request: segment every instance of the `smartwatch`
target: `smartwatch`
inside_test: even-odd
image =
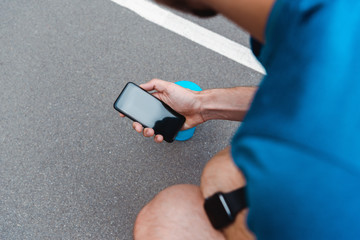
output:
[[[206,199],[204,205],[205,211],[212,225],[215,229],[219,230],[229,225],[234,222],[237,214],[242,210],[247,207],[245,192],[245,187],[242,187],[231,192],[227,193],[218,192]]]

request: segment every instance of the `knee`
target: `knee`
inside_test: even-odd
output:
[[[140,211],[135,222],[134,229],[134,239],[173,239],[174,231],[187,219],[186,212],[194,210],[194,206],[202,206],[202,198],[198,187],[191,185],[175,185],[163,190]]]
[[[134,239],[139,240],[154,239],[158,240],[165,239],[179,240],[188,239],[224,239],[222,234],[212,228],[203,208],[204,199],[200,191],[199,187],[192,185],[176,185],[166,189],[161,192],[142,209],[138,215],[134,227]]]

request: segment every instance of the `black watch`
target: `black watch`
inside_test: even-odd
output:
[[[206,199],[205,200],[204,207],[207,215],[213,227],[218,230],[223,228],[229,225],[234,221],[237,214],[242,210],[247,207],[246,199],[245,194],[245,187],[243,187],[228,193],[224,193],[218,192]]]

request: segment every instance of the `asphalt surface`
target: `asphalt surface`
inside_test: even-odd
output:
[[[203,89],[244,85],[258,85],[262,75],[143,19],[131,12],[108,0],[1,0],[0,5],[0,235],[0,239],[132,239],[132,227],[138,211],[161,190],[173,184],[185,183],[198,184],[203,165],[218,151],[227,146],[239,123],[224,121],[210,121],[198,127],[193,138],[189,141],[157,144],[133,132],[129,119],[120,119],[112,104],[127,81],[142,83],[155,77],[171,81],[190,80],[200,85]],[[247,46],[247,35],[220,17],[210,20],[200,20],[187,16],[185,17]]]

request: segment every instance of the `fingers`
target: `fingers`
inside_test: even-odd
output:
[[[157,79],[152,79],[152,80],[146,83],[140,85],[144,90],[149,91],[155,90],[159,92],[163,92],[171,83],[163,80]]]
[[[126,116],[121,113],[119,113],[120,117],[124,118]]]
[[[132,124],[134,130],[139,133],[141,133],[143,131],[143,127],[140,123],[136,122],[133,122],[133,126]]]
[[[155,142],[160,143],[163,141],[163,136],[161,135],[156,135],[154,138]]]
[[[155,133],[153,129],[151,128],[143,128],[143,127],[140,123],[136,122],[134,122],[133,125],[134,130],[139,133],[143,133],[143,136],[146,137],[150,137],[154,136],[154,140],[156,143],[160,143],[163,142],[163,136],[161,135],[155,135]]]
[[[153,134],[155,134],[153,129],[149,128],[145,128],[143,132],[144,137],[151,137],[155,135]]]

